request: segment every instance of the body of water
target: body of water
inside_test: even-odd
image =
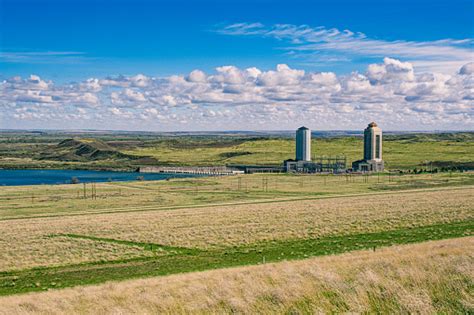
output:
[[[162,180],[171,178],[195,177],[198,175],[186,174],[147,173],[129,172],[97,171],[87,170],[4,170],[0,169],[0,186],[30,185],[53,184],[71,184],[74,177],[80,183],[100,182],[119,181],[131,181],[138,180],[139,177],[145,180]]]

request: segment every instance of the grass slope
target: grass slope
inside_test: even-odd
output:
[[[116,209],[111,213],[67,215],[52,217],[30,218],[0,221],[1,236],[0,241],[0,251],[2,255],[0,262],[0,271],[15,270],[35,267],[58,266],[99,261],[108,261],[155,256],[153,252],[145,250],[137,244],[155,244],[183,248],[195,248],[203,250],[237,247],[268,241],[302,240],[366,233],[376,233],[393,230],[473,220],[474,188],[470,186],[457,188],[409,191],[398,191],[380,194],[359,195],[303,200],[260,202],[169,209],[133,206]],[[65,237],[72,234],[90,237],[77,238]],[[121,240],[126,243],[106,242],[107,239]],[[135,247],[126,245],[128,241],[137,243]]]
[[[290,314],[313,313],[447,313],[467,314],[473,312],[473,267],[474,237],[391,247],[374,251],[358,251],[341,255],[248,267],[244,267],[122,282],[111,282],[98,286],[67,289],[0,298],[0,314],[57,314],[98,313],[102,314],[131,313],[147,314],[166,313],[248,313],[275,313]]]
[[[143,157],[134,155],[130,155],[122,153],[103,141],[96,139],[67,139],[62,141],[55,146],[49,148],[41,153],[39,159],[42,160],[53,160],[69,162],[85,162],[105,160],[113,160],[118,161],[122,160],[127,161],[134,161],[142,159],[143,164]],[[158,162],[152,158],[147,158],[149,162]]]
[[[219,249],[198,251],[194,250],[180,251],[175,251],[171,249],[169,255],[163,255],[152,257],[144,257],[120,261],[100,262],[49,268],[36,268],[28,270],[9,272],[0,272],[0,295],[5,295],[33,291],[46,290],[52,288],[60,288],[88,284],[96,284],[106,281],[163,275],[243,265],[252,265],[264,262],[270,262],[300,259],[308,257],[341,253],[348,251],[370,248],[374,249],[397,244],[406,244],[425,241],[474,235],[474,220],[467,221],[372,233],[355,234],[340,236],[323,237],[315,239],[262,242],[250,245]],[[131,246],[142,246],[143,243],[136,244],[128,242]],[[167,248],[156,243],[155,248]],[[117,242],[108,238],[107,242]]]

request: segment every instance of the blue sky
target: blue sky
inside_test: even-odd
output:
[[[220,65],[231,64],[241,67],[255,66],[264,69],[273,68],[278,62],[313,70],[332,70],[338,73],[362,69],[373,60],[362,56],[348,62],[343,61],[327,66],[319,64],[312,65],[289,57],[280,50],[282,43],[275,39],[224,36],[214,31],[221,25],[243,22],[258,22],[266,25],[285,24],[320,26],[363,33],[372,38],[385,40],[428,41],[443,39],[463,39],[473,37],[474,29],[474,1],[249,1],[104,1],[81,1],[1,0],[1,48],[3,52],[32,53],[27,60],[0,60],[1,74],[7,76],[41,73],[45,77],[63,81],[104,75],[141,73],[160,76],[188,72],[196,68],[210,70]],[[49,52],[72,53],[68,55],[47,57],[42,55]]]
[[[310,109],[318,113],[315,117],[333,116],[315,129],[338,129],[338,118],[347,114],[347,129],[365,125],[366,116],[386,121],[389,128],[412,129],[421,125],[421,129],[466,129],[471,124],[473,115],[471,76],[474,30],[474,1],[392,1],[210,1],[0,0],[0,84],[1,128],[68,127],[67,119],[77,120],[74,127],[89,128],[178,130],[237,129],[280,129],[303,123],[304,111]],[[378,113],[366,105],[377,102],[388,108]],[[259,121],[256,126],[244,121],[245,114]],[[214,123],[215,116],[229,118],[221,126]],[[114,121],[104,125],[107,115],[113,115]],[[395,107],[401,101],[406,108]]]

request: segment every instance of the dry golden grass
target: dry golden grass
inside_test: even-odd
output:
[[[137,248],[123,245],[75,239],[47,238],[51,234],[67,234],[67,233],[176,246],[205,248],[238,245],[268,240],[279,240],[299,238],[313,238],[321,236],[347,234],[361,232],[373,232],[471,219],[474,217],[474,188],[466,188],[427,192],[403,192],[373,196],[348,197],[314,200],[198,208],[173,210],[89,215],[0,221],[0,251],[4,259],[0,259],[0,270],[20,269],[30,267],[73,263],[103,259],[108,260],[147,254]]]
[[[97,199],[91,200],[91,185],[87,186],[86,199],[84,199],[83,185],[48,185],[0,187],[0,219],[18,217],[42,216],[117,211],[128,211],[163,208],[177,206],[189,206],[215,203],[236,202],[258,200],[292,199],[322,196],[373,192],[381,190],[385,192],[392,189],[408,189],[449,185],[468,185],[474,183],[474,176],[470,173],[459,173],[452,176],[448,174],[433,174],[405,175],[401,177],[373,176],[367,178],[363,176],[354,176],[350,178],[345,176],[296,176],[285,174],[255,175],[177,179],[166,181],[141,181],[117,183],[97,183]],[[263,186],[265,177],[267,185],[264,192]]]
[[[472,290],[474,278],[474,237],[384,248],[375,252],[363,251],[292,262],[285,262],[258,266],[244,267],[129,281],[39,293],[34,293],[0,298],[1,314],[9,315],[26,314],[92,314],[221,313],[267,314],[274,313],[329,313],[333,312],[406,313],[430,314],[435,313],[468,313],[474,311],[474,299]]]
[[[13,233],[11,229],[5,228],[5,232],[0,238],[1,263],[0,261],[1,270],[17,270],[31,267],[44,266],[57,266],[72,263],[79,263],[106,260],[116,260],[148,255],[154,254],[146,251],[139,247],[104,242],[100,242],[84,239],[76,239],[65,237],[58,237],[50,238],[44,233],[44,229],[40,227],[39,231],[27,226],[27,230],[23,232]],[[24,225],[19,224],[19,228]]]
[[[425,225],[469,219],[474,217],[474,189],[469,189],[434,192],[402,193],[386,195],[336,198],[332,199],[226,206],[219,207],[142,213],[133,213],[95,216],[94,221],[79,229],[70,227],[71,233],[84,234],[128,240],[157,243],[166,245],[205,248],[217,246],[228,246],[253,243],[258,241],[300,238],[313,238],[327,235],[382,231],[404,227]],[[71,224],[81,218],[73,218]],[[102,228],[107,225],[107,229]]]

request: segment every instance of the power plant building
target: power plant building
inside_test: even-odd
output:
[[[342,155],[333,157],[324,155],[316,156],[312,159],[311,150],[311,130],[305,127],[300,127],[296,132],[296,150],[295,159],[284,160],[283,170],[287,172],[302,173],[319,173],[323,172],[334,173],[342,173],[347,171],[346,164],[346,157]],[[352,171],[357,172],[382,172],[384,169],[384,162],[382,158],[382,131],[375,122],[371,122],[364,131],[364,152],[363,159],[352,163]]]
[[[303,126],[299,128],[296,132],[296,161],[311,161],[311,131],[307,128]]]
[[[382,157],[382,131],[375,122],[371,122],[368,126],[364,131],[364,159],[356,161],[352,163],[352,171],[369,172],[380,172],[384,170],[384,163]]]
[[[331,172],[337,173],[346,171],[346,160],[345,156],[331,157],[317,157],[313,162],[311,155],[311,130],[303,126],[296,131],[296,155],[294,160],[284,160],[284,171],[288,172],[305,173],[310,173]]]

